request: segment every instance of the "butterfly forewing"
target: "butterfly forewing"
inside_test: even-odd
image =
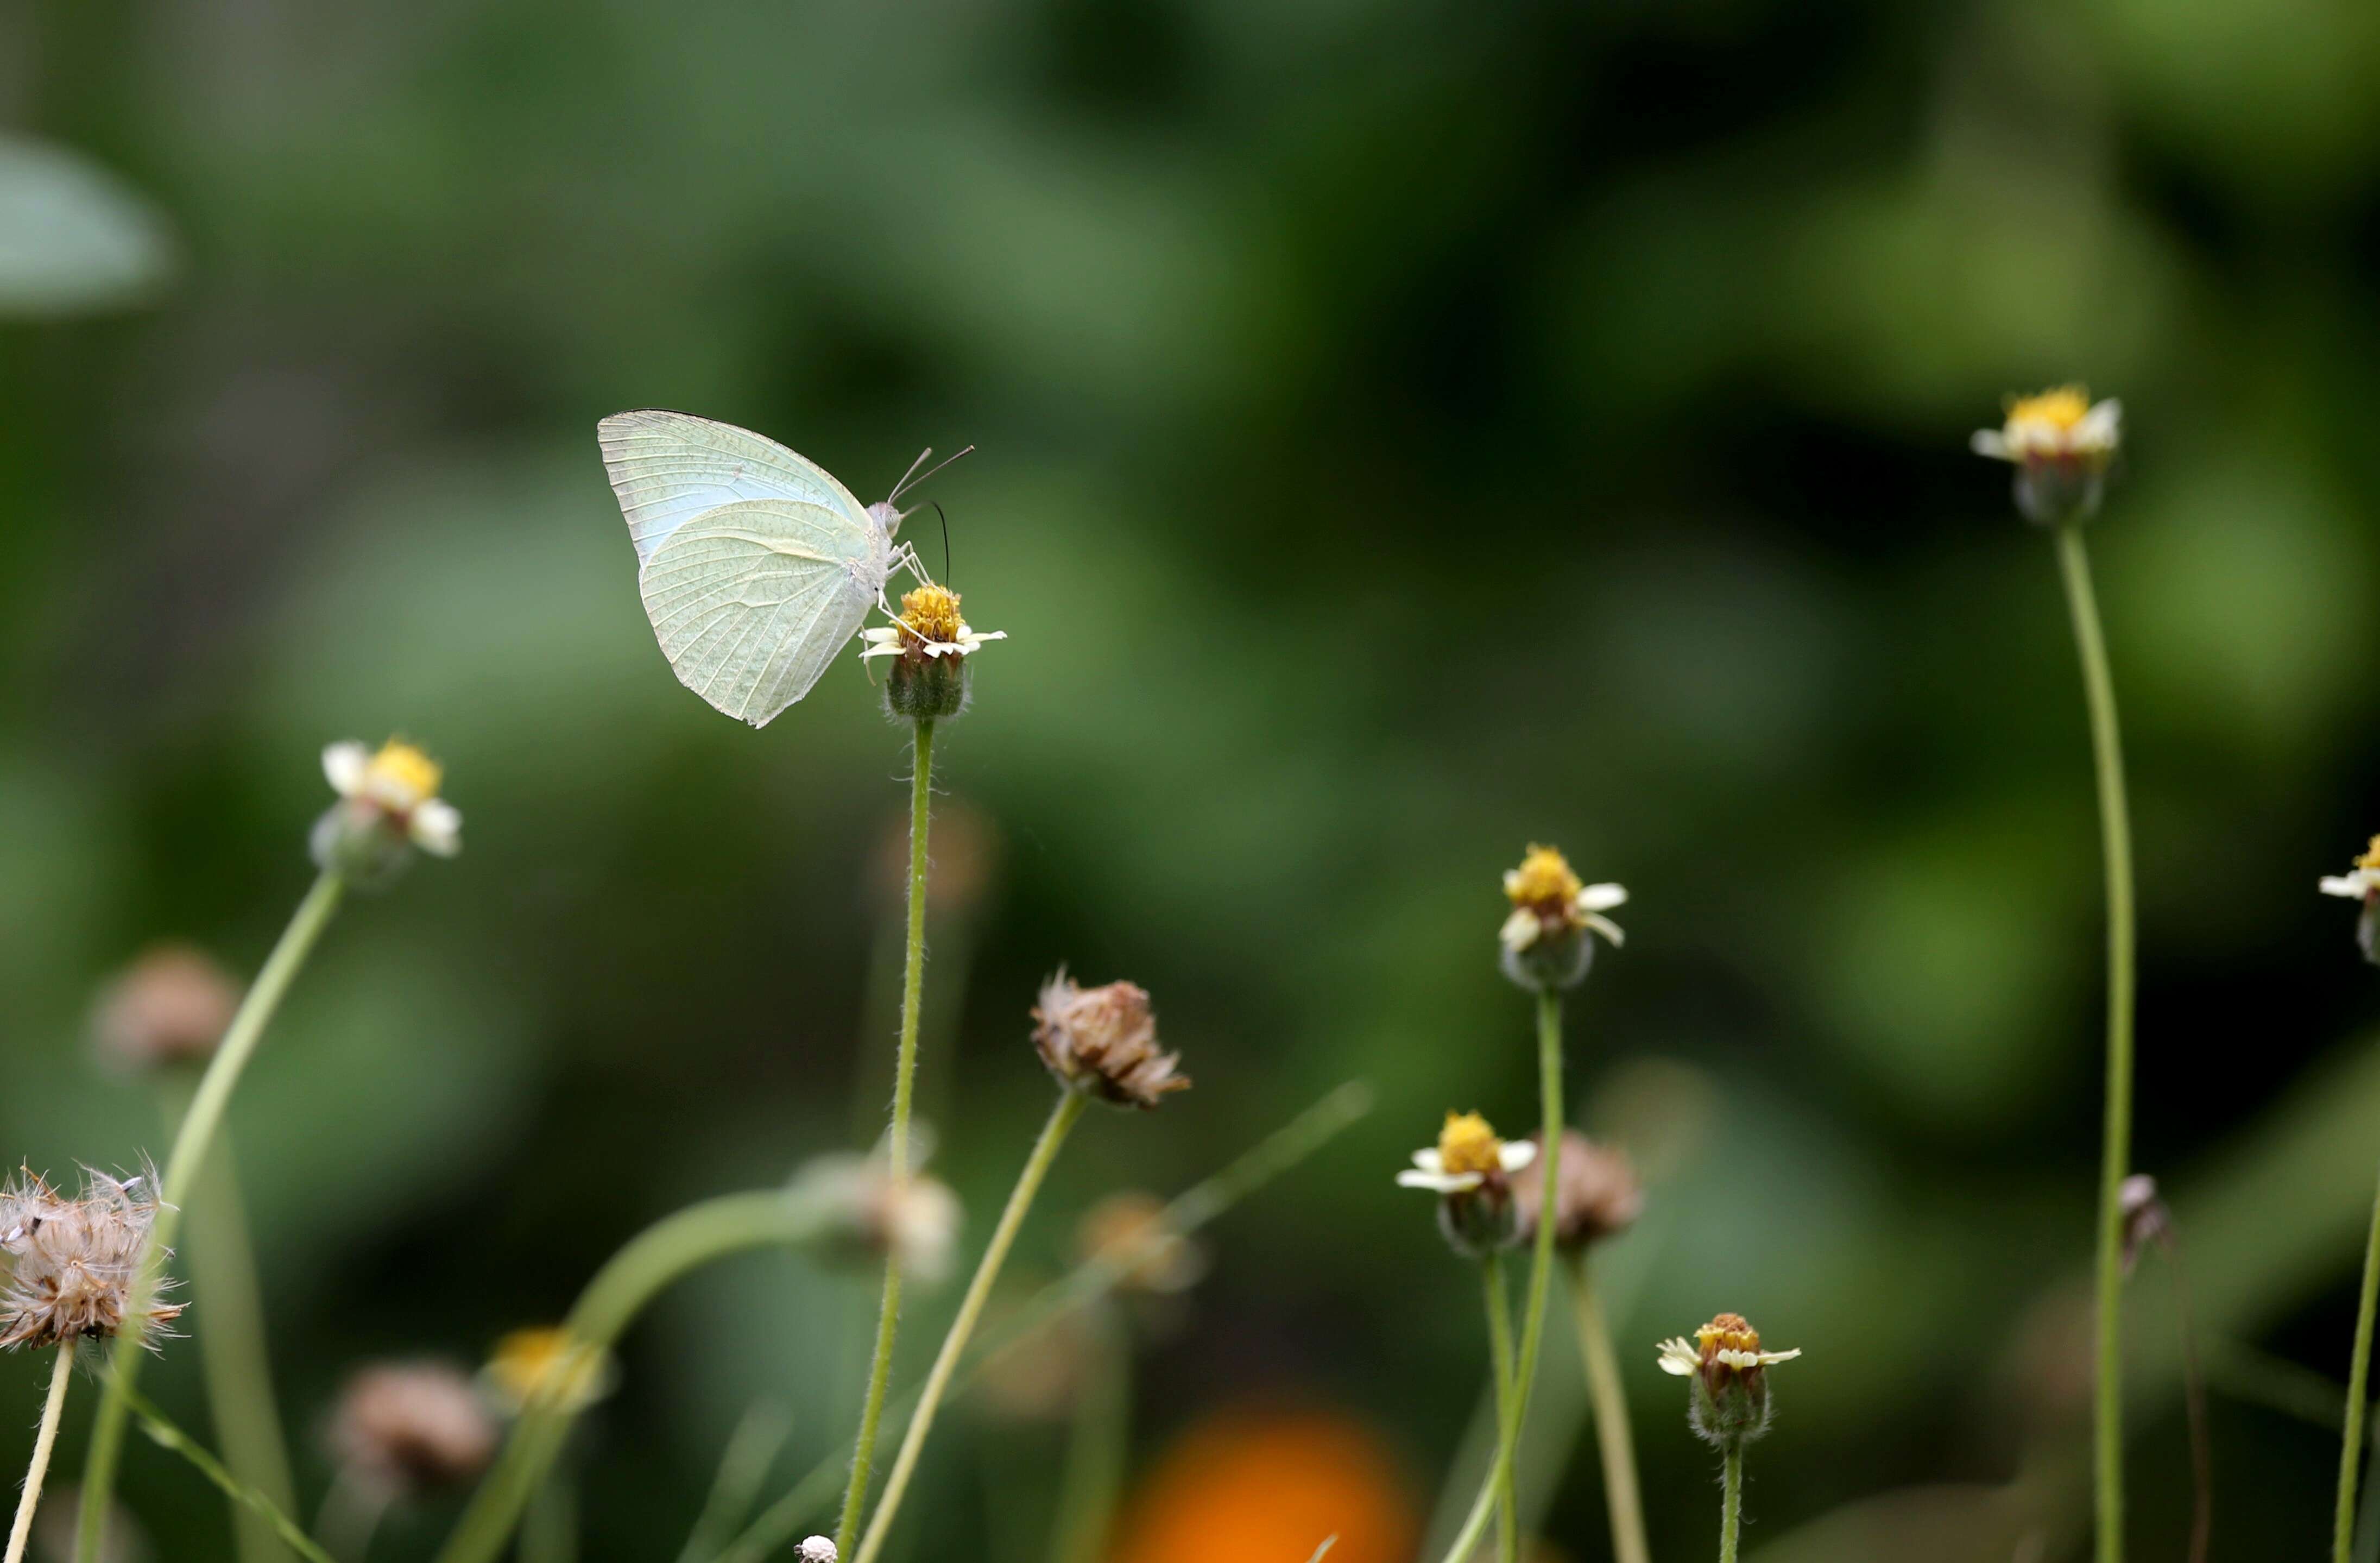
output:
[[[720,506],[677,525],[650,556],[639,577],[643,601],[661,647],[682,682],[725,714],[759,727],[808,692],[835,653],[856,631],[885,577],[880,536],[822,506],[775,499]]]
[[[703,513],[735,503],[769,499],[795,501],[826,509],[857,531],[871,528],[865,507],[837,481],[815,464],[767,437],[737,427],[678,412],[647,409],[611,415],[599,422],[599,439],[608,473],[641,560],[649,561],[676,530]]]

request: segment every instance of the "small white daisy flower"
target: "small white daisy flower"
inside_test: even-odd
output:
[[[1758,1334],[1742,1315],[1723,1313],[1697,1330],[1694,1338],[1674,1337],[1658,1343],[1658,1365],[1666,1372],[1678,1376],[1690,1376],[1709,1368],[1741,1372],[1763,1368],[1800,1357],[1800,1349],[1779,1351],[1763,1350]]]
[[[1971,448],[1978,455],[2019,464],[2060,461],[2105,464],[2120,446],[2121,403],[2110,397],[2092,404],[2083,386],[2070,385],[2031,397],[2011,399],[2002,428],[1978,431],[1971,438]]]
[[[943,587],[929,584],[904,594],[903,612],[892,624],[865,630],[861,638],[868,643],[862,659],[906,653],[929,658],[969,655],[990,641],[1007,638],[1004,631],[978,632],[960,616],[960,595]]]
[[[353,740],[334,743],[323,750],[322,765],[326,779],[346,802],[358,812],[370,811],[395,825],[415,846],[436,856],[452,857],[459,851],[460,812],[437,795],[443,771],[418,747],[393,739],[375,752]]]
[[[1482,1187],[1491,1175],[1507,1176],[1529,1165],[1536,1157],[1536,1146],[1528,1141],[1502,1142],[1481,1115],[1449,1113],[1438,1144],[1415,1152],[1412,1167],[1398,1173],[1396,1180],[1400,1187],[1425,1189],[1444,1195],[1466,1194]]]
[[[2318,883],[2322,894],[2366,901],[2380,888],[2380,835],[2372,838],[2366,852],[2357,859],[2347,874],[2323,877]]]

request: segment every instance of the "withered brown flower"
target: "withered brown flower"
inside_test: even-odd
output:
[[[389,1490],[408,1494],[457,1485],[482,1471],[493,1455],[499,1435],[495,1419],[468,1374],[455,1365],[439,1362],[380,1362],[358,1370],[346,1384],[329,1426],[329,1442],[341,1466]]]
[[[1558,1189],[1555,1203],[1556,1239],[1564,1247],[1576,1247],[1618,1234],[1633,1224],[1643,1210],[1643,1192],[1628,1155],[1619,1149],[1599,1144],[1573,1129],[1563,1133],[1557,1172]],[[1544,1158],[1541,1154],[1511,1177],[1518,1239],[1524,1242],[1534,1238],[1543,1194]],[[1529,1138],[1542,1149],[1541,1131]]]
[[[70,1339],[115,1336],[125,1325],[133,1302],[129,1295],[151,1239],[158,1209],[153,1173],[121,1180],[88,1168],[82,1197],[69,1200],[28,1170],[0,1193],[0,1252],[8,1263],[8,1284],[0,1296],[0,1348],[55,1345]],[[151,1299],[140,1323],[142,1335],[152,1341],[159,1328],[178,1317],[185,1307]]]
[[[1119,981],[1088,990],[1079,986],[1062,970],[1045,983],[1034,1011],[1034,1044],[1047,1068],[1068,1088],[1087,1091],[1114,1105],[1152,1108],[1167,1094],[1190,1088],[1191,1081],[1177,1072],[1179,1055],[1160,1051],[1148,994],[1134,983]]]

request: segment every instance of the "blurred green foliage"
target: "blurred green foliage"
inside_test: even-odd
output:
[[[556,1317],[605,1253],[655,1215],[851,1142],[852,1093],[881,1084],[883,860],[906,762],[856,665],[757,736],[678,689],[650,641],[592,423],[622,407],[676,406],[776,434],[874,498],[923,445],[982,448],[935,483],[973,621],[1002,630],[938,774],[991,824],[998,861],[972,909],[942,913],[937,1159],[983,1231],[1044,1103],[1024,1012],[1049,969],[1144,982],[1198,1088],[1152,1117],[1093,1120],[1061,1167],[1019,1259],[1043,1276],[1067,1263],[1071,1217],[1112,1185],[1184,1185],[1347,1076],[1376,1081],[1384,1107],[1299,1175],[1226,1223],[1184,1331],[1140,1362],[1142,1453],[1203,1412],[1252,1399],[1342,1404],[1390,1430],[1426,1494],[1479,1386],[1472,1280],[1389,1177],[1450,1105],[1517,1125],[1533,1111],[1527,1007],[1494,973],[1498,873],[1539,837],[1635,893],[1572,1024],[1586,1119],[1677,1150],[1619,1267],[1657,1549],[1690,1557],[1714,1517],[1649,1342],[1729,1307],[1805,1351],[1755,1475],[1756,1537],[1912,1482],[2004,1480],[2020,1440],[1999,1361],[2086,1250],[2097,1115],[2098,872],[2081,703],[2048,552],[1963,441],[2007,391],[2077,377],[2127,402],[2129,458],[2094,537],[2131,749],[2144,915],[2141,1163],[2271,1245],[2225,1282],[2224,1327],[2340,1374],[2361,1185],[2253,1182],[2237,1148],[2315,1131],[2288,1093],[2373,1007],[2343,907],[2311,893],[2380,821],[2379,627],[2380,11],[2359,0],[1440,6],[1088,0],[979,6],[264,5],[0,11],[0,123],[114,170],[172,224],[178,282],[136,312],[0,324],[0,1147],[54,1170],[161,1146],[150,1096],[85,1063],[90,994],[145,941],[184,935],[252,968],[303,886],[322,743],[404,731],[446,762],[468,850],[344,915],[234,1108],[289,1419],[310,1434],[345,1371],[376,1352],[479,1354],[506,1327]],[[674,1295],[588,1442],[590,1558],[674,1550],[729,1430],[757,1392],[794,1407],[793,1470],[845,1430],[873,1289],[775,1258],[736,1263]],[[2302,1551],[2324,1532],[2330,1446],[2259,1409],[2217,1402],[2218,1545]],[[984,1439],[960,1416],[931,1459],[917,1556],[1033,1556],[982,1492]],[[153,1450],[136,1450],[130,1496],[177,1563],[228,1545],[213,1495]],[[2138,1442],[2141,1545],[2178,1547],[2185,1515],[2180,1404],[2161,1376]],[[1549,1524],[1571,1557],[1605,1555],[1593,1460],[1561,1481]],[[0,1365],[0,1461],[28,1435],[38,1369]],[[172,1344],[152,1382],[200,1427],[192,1351]],[[922,1362],[947,1296],[917,1308],[905,1342]],[[403,1520],[385,1555],[426,1550],[438,1513]],[[2285,1195],[2240,1216],[2228,1178]],[[2368,1127],[2328,1164],[2363,1177]]]

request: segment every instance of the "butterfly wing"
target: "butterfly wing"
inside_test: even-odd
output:
[[[824,506],[783,499],[727,503],[679,522],[653,550],[639,575],[643,602],[662,649],[681,681],[727,715],[761,727],[808,692],[838,649],[849,641],[876,600],[886,572],[880,534],[866,521]]]
[[[599,439],[608,474],[642,562],[648,562],[676,530],[701,513],[741,502],[774,499],[815,506],[865,522],[867,512],[847,489],[816,464],[766,437],[735,426],[677,412],[649,409],[620,412],[599,421]]]

